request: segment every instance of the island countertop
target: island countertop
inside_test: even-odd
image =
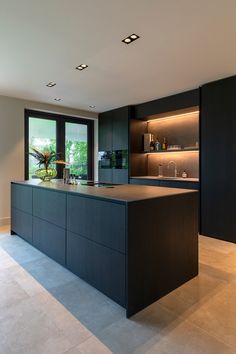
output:
[[[192,193],[197,193],[197,190],[182,189],[176,188],[158,187],[126,184],[122,185],[114,185],[111,187],[104,186],[100,187],[94,186],[88,186],[81,184],[87,181],[79,181],[79,185],[74,185],[66,184],[61,180],[53,180],[49,182],[43,182],[37,179],[33,179],[26,181],[13,181],[13,183],[30,186],[48,189],[58,191],[73,193],[84,196],[89,196],[98,198],[102,198],[111,200],[115,200],[123,202],[134,202],[140,200],[146,200],[156,198],[160,198],[183,194]]]

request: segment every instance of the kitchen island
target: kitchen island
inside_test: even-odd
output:
[[[59,180],[48,182],[42,182],[38,180],[11,183],[11,233],[18,235],[92,285],[125,308],[128,318],[198,274],[198,191],[191,190],[135,185],[111,185],[91,186],[83,185],[83,181],[78,185],[68,185]]]

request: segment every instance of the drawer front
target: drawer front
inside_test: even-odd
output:
[[[32,214],[32,187],[29,187],[17,184],[12,183],[11,186],[11,203],[12,207],[16,208],[22,211],[27,213]]]
[[[198,190],[199,188],[198,183],[193,182],[189,181],[161,181],[160,184],[163,187],[175,188],[190,189]]]
[[[11,210],[11,230],[13,231],[24,239],[30,243],[32,243],[32,215],[29,214],[17,209],[13,208]]]
[[[130,184],[146,185],[149,186],[160,186],[160,181],[158,180],[146,179],[130,178]]]
[[[81,236],[83,236],[101,244],[124,253],[125,253],[125,233],[126,229],[125,218],[125,205],[77,196],[68,195],[67,204],[67,229]]]
[[[33,245],[41,251],[59,263],[65,266],[65,256],[66,238],[66,234],[65,230],[59,227],[41,219],[34,217],[33,220]]]
[[[67,234],[67,267],[76,274],[121,305],[125,307],[125,255],[95,243],[89,240],[69,232]]]
[[[33,215],[63,228],[65,228],[66,222],[66,194],[47,190],[44,190],[40,188],[34,188],[33,193]]]

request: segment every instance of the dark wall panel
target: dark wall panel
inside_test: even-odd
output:
[[[236,189],[236,166],[235,162],[236,150],[236,140],[235,136],[236,128],[236,105],[235,101],[236,93],[236,76],[210,83],[203,86],[201,92],[201,143],[200,147],[201,155],[201,167],[200,171],[201,175],[201,234],[223,239],[229,241],[236,242],[236,224],[235,211]]]

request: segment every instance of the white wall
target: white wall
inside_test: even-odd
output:
[[[10,220],[10,181],[15,180],[24,180],[24,109],[31,109],[56,113],[62,113],[66,115],[89,118],[94,119],[94,139],[95,151],[94,155],[95,165],[95,179],[97,179],[97,153],[98,139],[97,135],[98,129],[97,115],[96,113],[73,109],[52,105],[18,99],[2,96],[0,96],[0,225],[7,224]]]

